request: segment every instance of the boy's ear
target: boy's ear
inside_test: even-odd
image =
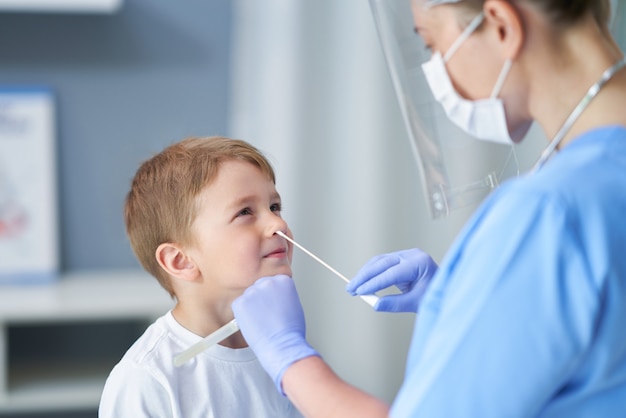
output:
[[[162,243],[157,249],[155,255],[158,263],[167,273],[174,277],[184,280],[194,280],[197,278],[199,271],[195,263],[185,252],[179,245],[171,243]]]

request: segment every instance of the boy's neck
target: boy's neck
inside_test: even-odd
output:
[[[172,314],[177,322],[182,326],[193,333],[203,338],[207,336],[232,320],[232,311],[228,315],[220,314],[209,309],[201,309],[197,307],[184,304],[179,301],[173,309]],[[221,342],[220,345],[235,349],[249,347],[240,331],[232,335]]]

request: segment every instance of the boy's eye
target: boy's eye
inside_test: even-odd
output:
[[[270,210],[273,212],[281,212],[282,208],[282,205],[279,203],[275,203],[270,206]]]
[[[239,212],[237,216],[243,216],[250,215],[252,214],[252,210],[251,212],[250,208],[245,208]]]

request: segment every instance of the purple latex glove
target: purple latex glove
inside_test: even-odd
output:
[[[284,394],[281,383],[286,369],[293,363],[306,357],[319,355],[308,343],[305,338],[305,322],[303,310],[293,280],[288,276],[282,275],[260,278],[239,297],[233,301],[232,307],[235,318],[244,337],[266,371],[271,377],[280,393]]]
[[[400,290],[400,294],[382,296],[374,308],[376,311],[395,312],[417,312],[420,301],[430,281],[438,269],[437,265],[429,255],[419,249],[415,248],[376,256],[371,259],[361,268],[357,274],[346,286],[346,291],[354,295],[369,295],[394,285]]]

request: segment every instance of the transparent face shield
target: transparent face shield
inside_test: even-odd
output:
[[[434,98],[424,76],[421,65],[430,59],[430,53],[426,49],[421,39],[415,32],[410,0],[370,0],[375,23],[414,154],[419,168],[424,191],[432,218],[446,217],[453,210],[477,203],[505,179],[520,174],[513,146],[481,141],[468,135],[449,120],[441,106]],[[441,0],[432,3],[456,2]]]

